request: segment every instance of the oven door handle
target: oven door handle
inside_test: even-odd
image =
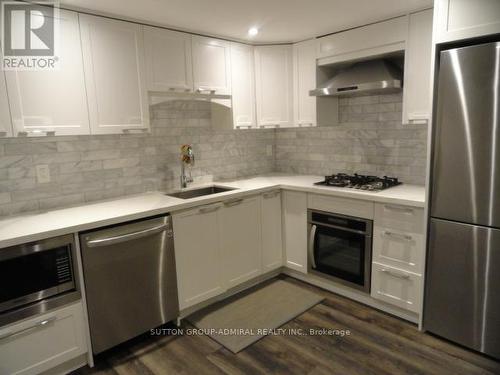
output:
[[[314,257],[314,246],[316,234],[317,226],[315,225],[311,225],[309,236],[308,251],[310,264],[312,265],[312,268],[316,268],[316,265]]]

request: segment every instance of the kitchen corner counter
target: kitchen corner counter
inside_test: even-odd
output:
[[[168,196],[161,192],[152,192],[106,201],[74,207],[27,215],[13,217],[0,221],[0,248],[11,246],[65,234],[78,232],[161,214],[177,211],[232,198],[259,193],[273,189],[282,189],[298,191],[385,203],[399,204],[415,207],[424,207],[425,201],[425,190],[424,186],[408,185],[402,185],[378,192],[372,192],[341,188],[314,186],[314,182],[321,181],[324,177],[318,176],[268,175],[252,178],[221,182],[215,182],[209,185],[227,186],[238,189],[222,193],[184,200]],[[195,188],[201,186],[193,186],[189,188]]]

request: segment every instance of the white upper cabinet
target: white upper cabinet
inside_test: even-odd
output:
[[[60,10],[60,32],[55,34],[61,38],[55,44],[60,48],[56,52],[58,56],[57,69],[51,70],[27,71],[5,71],[12,121],[15,135],[44,135],[49,134],[62,135],[89,134],[89,123],[80,37],[77,13],[64,10]]]
[[[407,36],[408,20],[408,16],[403,16],[397,18],[337,33],[317,39],[317,55],[320,65],[364,58],[381,54],[404,50],[404,44]]]
[[[403,124],[420,123],[427,123],[429,120],[431,109],[430,95],[431,91],[431,61],[432,39],[432,9],[411,14],[409,18],[408,38],[405,53],[405,60],[403,98]]]
[[[8,99],[4,73],[0,71],[0,137],[8,137],[12,136],[12,125]]]
[[[252,46],[236,43],[231,43],[231,72],[232,94],[232,100],[233,120],[234,128],[251,128],[256,127],[255,90],[254,59],[253,50]]]
[[[255,47],[256,98],[257,118],[257,123],[259,127],[285,127],[293,125],[292,72],[293,61],[292,54],[292,46],[288,45],[278,45],[274,46],[261,46]]]
[[[309,91],[316,88],[316,39],[302,42],[293,45],[293,67],[294,74],[293,78],[294,94],[294,124],[299,127],[316,126],[316,97],[309,95]]]
[[[435,43],[443,43],[489,35],[500,33],[500,1],[496,0],[476,0],[472,1],[462,0],[435,0],[434,4],[435,24],[435,34],[434,39]]]
[[[186,33],[177,32],[159,28],[144,26],[144,38],[146,65],[147,86],[149,91],[172,91],[189,92],[193,89],[192,66],[191,41],[191,35]]]
[[[196,36],[192,36],[193,79],[195,91],[202,93],[211,92],[218,95],[231,95],[231,67],[230,42],[206,37]]]
[[[120,133],[136,130],[143,131],[149,129],[149,115],[147,93],[145,78],[143,38],[141,25],[89,15],[79,14],[88,103],[91,128],[93,134],[105,134]]]

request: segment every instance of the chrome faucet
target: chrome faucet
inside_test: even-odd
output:
[[[191,171],[189,169],[189,176],[186,175],[186,165],[190,166],[194,166],[194,153],[191,145],[182,145],[181,148],[181,167],[180,182],[181,188],[186,188],[188,184],[193,182],[193,179],[191,175]]]

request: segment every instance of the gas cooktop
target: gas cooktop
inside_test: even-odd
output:
[[[360,175],[356,173],[352,175],[341,173],[329,176],[325,176],[325,180],[320,182],[314,183],[314,185],[319,185],[335,187],[341,187],[372,191],[377,192],[401,184],[396,177],[391,177],[385,176],[381,177],[366,175]]]

